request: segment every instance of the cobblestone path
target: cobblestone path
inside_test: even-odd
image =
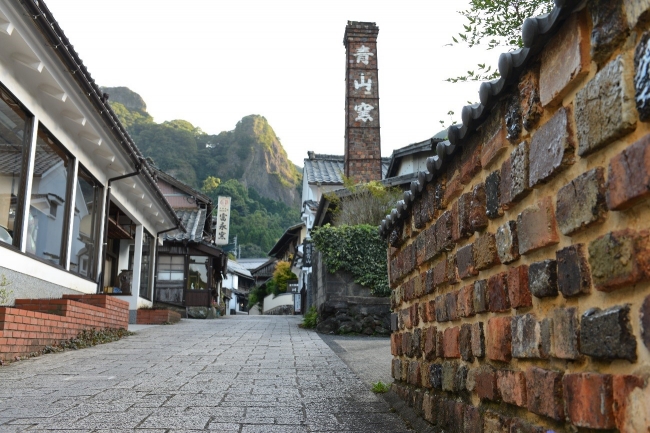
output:
[[[120,341],[87,349],[47,355],[0,367],[0,432],[37,431],[80,432],[187,432],[204,431],[249,433],[256,432],[410,432],[398,416],[390,412],[387,403],[372,393],[323,341],[315,332],[299,329],[299,318],[282,316],[236,316],[218,320],[184,320],[177,325],[150,327]]]

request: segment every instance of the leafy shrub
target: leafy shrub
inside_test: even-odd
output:
[[[304,315],[302,325],[303,328],[307,328],[310,329],[315,328],[318,322],[318,317],[316,308],[313,306],[309,308],[309,309]]]
[[[379,381],[377,382],[372,384],[372,386],[371,390],[375,393],[385,393],[389,391],[390,389],[390,385],[388,385],[382,382],[383,381]]]
[[[325,264],[332,274],[340,270],[350,272],[353,276],[354,282],[369,288],[373,296],[390,296],[387,271],[387,243],[379,236],[377,227],[365,224],[352,226],[345,225],[337,227],[333,227],[328,224],[319,228],[311,234],[316,247],[321,254]]]

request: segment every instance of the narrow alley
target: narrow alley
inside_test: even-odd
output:
[[[364,383],[315,332],[299,328],[300,319],[292,316],[233,316],[222,320],[185,320],[174,326],[155,326],[139,329],[136,334],[116,342],[81,350],[47,355],[0,367],[0,432],[40,431],[91,432],[180,432],[203,431],[232,432],[411,432],[383,399],[370,391],[368,383]],[[389,377],[390,366],[387,362],[383,369]]]

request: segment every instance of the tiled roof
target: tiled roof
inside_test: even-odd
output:
[[[233,260],[229,260],[227,265],[228,271],[234,273],[249,277],[253,277],[250,271],[243,266],[237,262]]]
[[[303,173],[309,184],[314,184],[319,183],[332,185],[343,184],[343,176],[345,171],[344,166],[344,155],[311,154],[310,158],[304,160],[304,166]],[[386,176],[390,164],[391,158],[382,158],[382,180]]]
[[[200,242],[203,237],[203,230],[206,218],[206,209],[192,209],[185,210],[181,209],[177,209],[176,214],[186,228],[187,232],[183,233],[176,231],[164,234],[163,240],[178,241],[188,240],[191,241]]]

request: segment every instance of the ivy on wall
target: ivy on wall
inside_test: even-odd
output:
[[[387,272],[387,243],[379,237],[376,226],[364,224],[351,226],[345,225],[334,227],[328,224],[312,232],[311,236],[317,249],[321,252],[323,260],[329,271],[334,273],[340,270],[349,272],[353,275],[355,283],[368,287],[374,296],[390,296]]]

